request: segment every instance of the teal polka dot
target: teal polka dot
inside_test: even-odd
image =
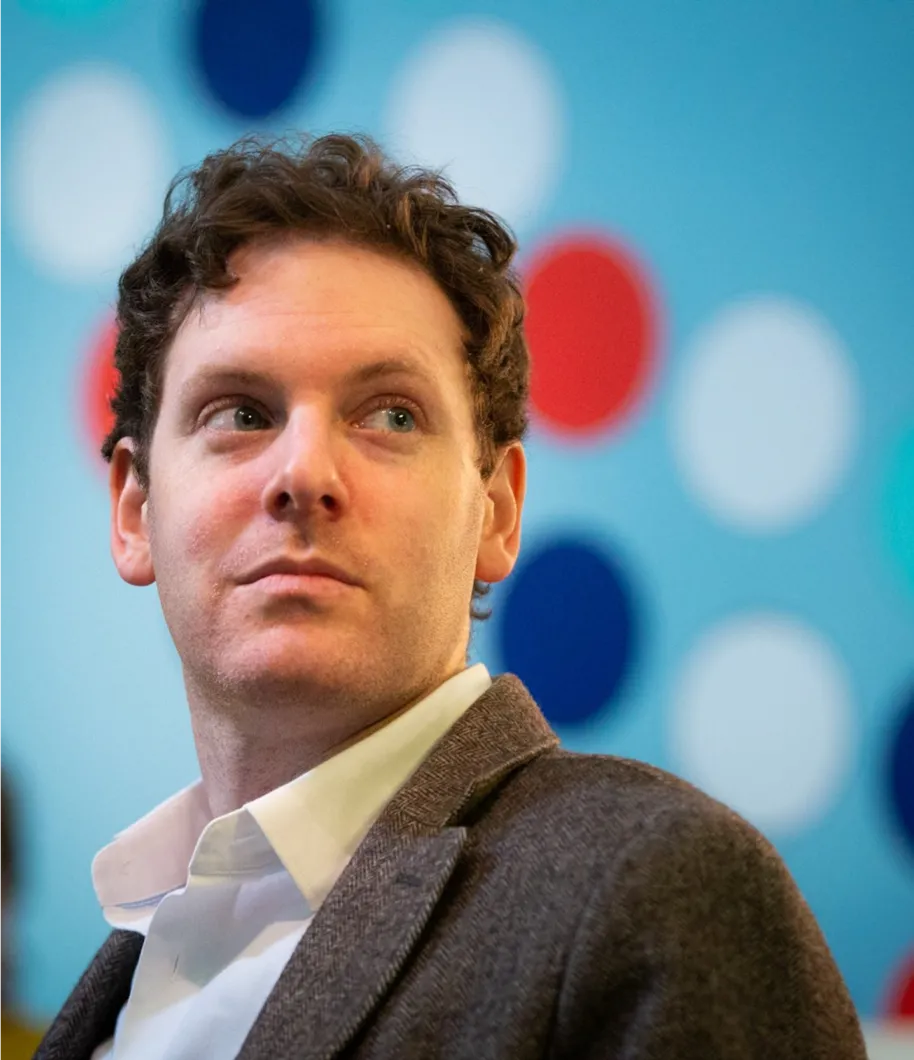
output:
[[[910,587],[914,590],[914,428],[903,437],[890,467],[885,502],[885,522],[887,542]]]

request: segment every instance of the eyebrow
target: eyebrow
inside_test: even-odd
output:
[[[414,361],[394,358],[373,362],[355,369],[347,375],[347,381],[359,383],[372,381],[378,378],[391,375],[410,375],[415,376],[429,383],[434,384],[435,378],[425,367]]]
[[[204,367],[187,380],[181,390],[183,394],[192,393],[200,387],[216,383],[235,386],[241,388],[271,386],[278,385],[274,376],[268,372],[216,365]],[[349,384],[370,382],[387,376],[408,375],[416,377],[432,385],[436,384],[434,375],[421,364],[411,359],[387,358],[354,368],[344,376],[344,382]]]
[[[195,395],[199,389],[215,384],[238,387],[242,389],[252,387],[275,386],[272,376],[266,373],[224,366],[214,366],[210,365],[195,372],[180,386],[179,399],[187,398]]]

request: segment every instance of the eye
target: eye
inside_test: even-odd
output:
[[[362,421],[361,425],[370,429],[375,429],[397,433],[409,433],[415,430],[417,426],[415,415],[409,408],[401,405],[391,405],[376,409],[367,415]]]
[[[205,420],[205,426],[213,430],[250,432],[262,430],[269,426],[269,422],[262,412],[254,406],[242,404],[236,404],[214,410]]]

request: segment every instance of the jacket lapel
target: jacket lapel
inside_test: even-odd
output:
[[[240,1053],[239,1060],[259,1060],[302,1051],[315,1060],[330,1060],[349,1042],[390,987],[421,934],[457,863],[467,835],[459,823],[469,809],[516,769],[559,742],[520,681],[509,675],[502,677],[461,717],[381,814],[310,925],[257,1018]]]
[[[445,835],[404,840],[383,852],[377,849],[353,860],[349,871],[326,900],[261,1011],[239,1055],[239,1060],[301,1054],[316,1059],[333,1056],[353,1035],[401,967],[433,909],[457,861],[465,836],[464,829],[450,829]]]
[[[129,995],[132,979],[139,957],[143,941],[143,935],[132,931],[116,930],[109,935],[48,1030],[35,1055],[35,1060],[88,1060],[95,1048],[114,1034],[117,1017]]]

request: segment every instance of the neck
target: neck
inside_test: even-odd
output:
[[[392,722],[464,667],[459,664],[437,678],[385,695],[342,690],[315,698],[303,695],[298,697],[245,695],[242,703],[233,696],[205,694],[185,674],[195,742],[205,791],[213,817],[224,815],[285,784]]]

